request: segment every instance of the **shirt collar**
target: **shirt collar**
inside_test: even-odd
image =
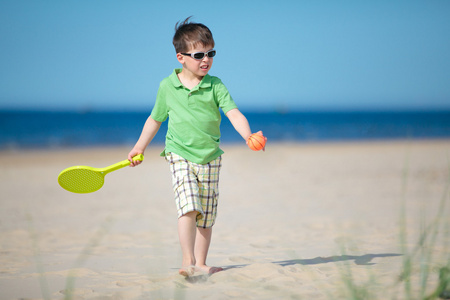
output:
[[[211,87],[211,77],[209,74],[205,75],[199,84],[191,90],[193,91],[197,90],[201,88],[207,88]],[[177,75],[178,74],[183,70],[181,69],[175,69],[173,73],[170,75],[170,79],[174,87],[183,87],[183,86],[179,79]]]

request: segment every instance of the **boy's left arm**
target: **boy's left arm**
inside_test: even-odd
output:
[[[235,129],[244,139],[247,143],[249,138],[252,134],[248,121],[244,115],[236,108],[232,109],[226,113],[226,115],[229,119]],[[256,133],[262,135],[263,137],[263,135],[262,131],[260,131]],[[264,152],[265,148],[263,148]]]
[[[246,118],[237,108],[234,108],[227,112],[226,115],[230,121],[237,132],[243,137],[246,142],[252,133],[247,119]]]

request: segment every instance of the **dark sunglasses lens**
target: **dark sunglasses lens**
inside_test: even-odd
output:
[[[212,58],[213,57],[216,55],[216,51],[214,50],[215,51],[210,51],[206,54],[208,54],[208,57]]]
[[[194,53],[193,56],[195,59],[203,59],[203,58],[205,54],[201,52],[196,52],[198,53]]]

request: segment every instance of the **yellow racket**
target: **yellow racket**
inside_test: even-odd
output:
[[[58,179],[60,186],[67,190],[71,192],[78,193],[90,193],[98,190],[102,187],[104,183],[104,179],[105,175],[111,172],[122,168],[130,165],[130,161],[126,160],[122,161],[107,167],[103,168],[95,168],[87,166],[76,166],[70,167],[64,170],[59,174]],[[133,157],[133,161],[143,161],[145,157],[141,154]]]

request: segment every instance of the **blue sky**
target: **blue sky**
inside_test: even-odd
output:
[[[179,66],[171,42],[176,22],[193,14],[193,21],[204,23],[212,30],[216,43],[217,54],[210,74],[220,77],[227,86],[238,105],[243,109],[282,110],[327,109],[450,109],[450,0],[412,1],[247,1],[243,0],[211,1],[55,1],[0,0],[0,109],[106,109],[151,110],[160,81]]]

